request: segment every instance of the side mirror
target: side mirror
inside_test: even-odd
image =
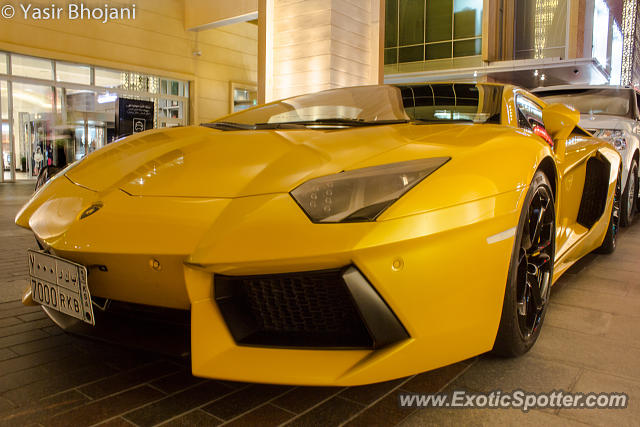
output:
[[[575,127],[579,123],[580,117],[580,112],[566,105],[558,103],[553,103],[544,108],[542,114],[545,127],[551,138],[555,141],[567,139]]]

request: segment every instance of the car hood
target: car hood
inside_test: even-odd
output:
[[[405,124],[381,126],[361,127],[339,130],[289,130],[223,131],[198,126],[150,131],[123,139],[93,153],[66,172],[66,176],[73,182],[88,189],[99,192],[120,189],[133,196],[201,197],[206,198],[232,198],[291,191],[296,186],[309,179],[369,165],[366,161],[372,159],[379,164],[385,162],[383,154],[410,144],[422,144],[421,157],[451,156],[451,152],[473,145],[481,144],[501,132],[497,126],[485,125],[444,124],[425,126]]]
[[[579,125],[583,128],[588,130],[601,129],[623,129],[625,122],[632,122],[632,120],[623,117],[608,115],[599,115],[581,114]]]

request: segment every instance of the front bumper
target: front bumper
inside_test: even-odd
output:
[[[240,381],[310,385],[351,385],[371,383],[401,377],[447,365],[490,350],[497,332],[518,215],[527,187],[464,204],[395,219],[366,223],[342,224],[311,224],[288,194],[265,195],[229,200],[196,200],[131,197],[119,191],[100,195],[65,182],[45,204],[27,207],[22,218],[29,218],[28,224],[45,246],[60,256],[88,265],[107,266],[107,272],[97,269],[88,277],[92,295],[121,301],[191,310],[191,351],[193,375]],[[346,349],[245,345],[235,338],[216,300],[214,278],[289,273],[343,268],[351,265],[361,273],[407,334],[403,338],[390,340],[385,345]],[[83,220],[76,219],[99,195],[104,206],[99,212]],[[162,268],[154,269],[152,260],[157,260]],[[51,214],[64,216],[51,220]],[[66,209],[51,210],[64,204]],[[158,214],[150,217],[149,210]]]
[[[371,224],[304,225],[292,217],[281,218],[259,233],[249,217],[242,222],[248,231],[230,229],[207,248],[212,259],[228,260],[220,263],[210,263],[200,254],[193,255],[184,276],[191,304],[192,328],[192,367],[194,375],[243,381],[311,385],[354,385],[378,382],[414,374],[447,365],[487,351],[492,348],[498,328],[509,264],[520,207],[527,188],[490,198],[437,211]],[[240,345],[230,331],[213,293],[215,275],[237,276],[284,273],[338,268],[354,265],[387,304],[409,337],[375,349],[280,348]],[[285,196],[279,201],[277,197],[269,202],[276,205],[288,203]]]

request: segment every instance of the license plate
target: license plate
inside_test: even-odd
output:
[[[87,271],[85,266],[48,254],[32,250],[28,250],[29,274],[33,301],[95,326],[90,293],[87,282]]]

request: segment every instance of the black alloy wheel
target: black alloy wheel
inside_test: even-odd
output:
[[[547,304],[551,286],[555,240],[555,212],[552,195],[546,187],[540,186],[536,191],[530,203],[520,246],[517,271],[516,295],[519,328],[523,338],[527,339],[533,335],[541,324],[543,314]]]
[[[630,225],[633,220],[636,209],[636,203],[638,195],[638,162],[634,159],[629,170],[626,187],[624,193],[622,194],[621,213],[621,226],[625,227]]]
[[[501,320],[492,352],[497,355],[511,357],[526,353],[534,344],[538,338],[547,309],[552,281],[555,255],[555,205],[551,186],[545,174],[539,171],[535,174],[528,192],[520,215],[504,297]]]

